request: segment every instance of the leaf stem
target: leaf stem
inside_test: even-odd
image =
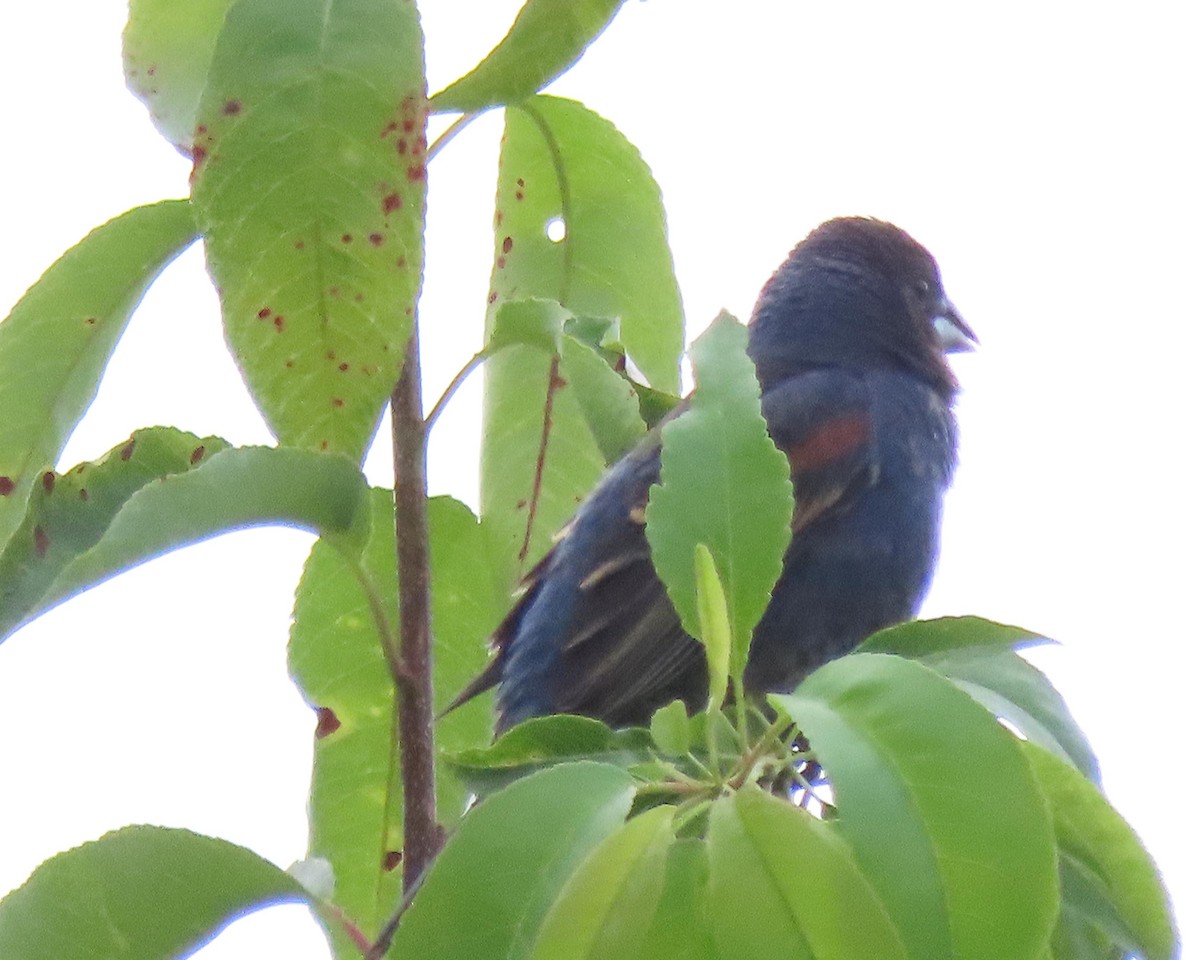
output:
[[[432,159],[459,133],[475,119],[479,116],[481,112],[472,112],[460,115],[449,127],[438,136],[430,146],[427,152],[427,162]]]
[[[424,421],[424,428],[427,435],[448,402],[474,370],[491,355],[485,347],[473,355],[467,362],[455,375],[436,402]]]

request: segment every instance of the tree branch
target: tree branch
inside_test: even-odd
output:
[[[397,719],[404,789],[404,828],[403,879],[405,891],[411,891],[441,847],[441,831],[437,821],[434,767],[431,602],[430,563],[427,499],[425,425],[422,414],[418,329],[414,326],[404,366],[391,400],[395,483],[396,531],[400,609],[400,659],[406,668],[404,674],[396,677],[398,700]]]

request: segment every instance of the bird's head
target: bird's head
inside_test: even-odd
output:
[[[886,222],[865,218],[838,218],[822,224],[797,246],[763,289],[750,322],[750,355],[756,364],[764,388],[806,369],[834,366],[850,369],[892,368],[906,370],[922,379],[948,399],[958,387],[945,354],[973,349],[976,339],[945,293],[936,262],[927,250],[902,230]]]

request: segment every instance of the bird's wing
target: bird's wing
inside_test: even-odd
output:
[[[609,517],[610,526],[587,553],[585,567],[576,570],[565,615],[555,620],[555,638],[523,636],[531,609],[551,578],[563,576],[565,564],[555,562],[579,531],[572,529],[525,579],[525,592],[493,636],[496,659],[455,701],[455,705],[500,682],[503,662],[516,645],[534,642],[554,648],[553,688],[548,698],[556,712],[588,714],[612,725],[645,722],[654,708],[679,697],[693,710],[701,707],[708,687],[701,644],[685,633],[652,564],[643,524],[650,480],[658,472],[656,468],[634,497],[622,501],[623,516]],[[866,388],[857,377],[836,371],[813,371],[777,384],[763,397],[763,411],[773,438],[789,459],[796,497],[792,531],[799,538],[808,526],[839,510],[863,484],[873,482],[875,454]]]

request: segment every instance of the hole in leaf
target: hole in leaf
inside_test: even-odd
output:
[[[547,221],[545,228],[547,238],[554,243],[562,242],[565,238],[566,234],[566,227],[565,222],[562,217],[554,217]]]

